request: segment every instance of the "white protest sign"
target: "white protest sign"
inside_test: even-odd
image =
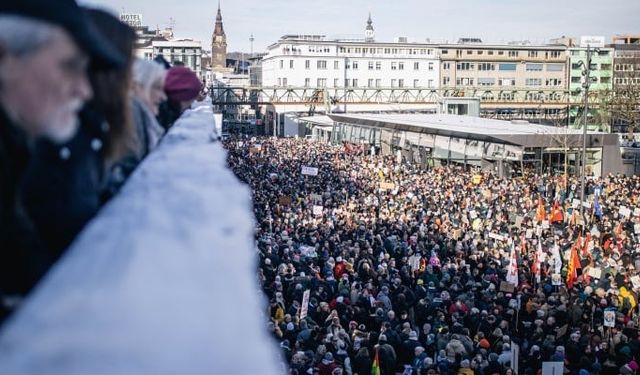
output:
[[[543,362],[542,365],[542,375],[563,375],[564,369],[564,363],[562,362]]]
[[[573,199],[572,204],[572,208],[576,209],[577,208],[580,206],[580,200],[576,199]]]
[[[513,342],[511,344],[511,359],[512,357],[511,366],[514,374],[518,374],[519,372],[519,358],[520,350],[519,345]]]
[[[499,234],[491,233],[488,234],[489,238],[501,241],[505,241],[506,239],[505,237]]]
[[[300,316],[300,320],[301,320],[305,319],[308,313],[308,308],[310,296],[310,290],[308,289],[303,293],[302,306],[301,304]]]
[[[599,268],[590,268],[588,274],[591,278],[592,277],[596,279],[600,279],[601,278],[602,270]]]
[[[238,142],[237,143],[237,147],[242,147],[244,146],[244,142],[240,141]]]
[[[604,326],[607,327],[615,327],[615,311],[611,310],[606,310],[604,313]]]
[[[640,216],[640,208],[635,208],[633,212],[634,216],[636,216],[636,217]]]
[[[542,228],[544,229],[548,229],[550,226],[550,222],[548,220],[544,220],[542,223]]]
[[[477,216],[477,214],[475,210],[471,210],[469,213],[470,217],[472,220],[476,218]]]
[[[636,275],[631,277],[632,285],[633,283],[634,288],[639,289],[640,289],[640,276]]]
[[[634,233],[636,234],[640,234],[640,224],[635,224],[634,227]]]
[[[591,208],[591,202],[589,201],[585,201],[584,203],[583,201],[583,206],[588,209]]]
[[[619,210],[619,214],[625,217],[630,217],[631,215],[631,210],[628,208],[624,206],[621,206]]]
[[[318,174],[318,168],[305,166],[302,166],[302,170],[301,171],[302,175],[317,176]]]
[[[557,286],[558,286],[562,285],[561,276],[560,274],[552,274],[552,285]]]
[[[321,216],[323,212],[323,206],[313,206],[313,214],[317,216]]]

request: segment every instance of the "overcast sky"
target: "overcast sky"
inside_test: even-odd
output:
[[[425,39],[454,41],[461,37],[479,37],[488,42],[503,42],[522,40],[540,43],[559,36],[604,35],[609,40],[612,35],[623,33],[640,33],[640,0],[438,0],[264,0],[222,0],[222,14],[228,41],[228,51],[250,51],[249,36],[254,33],[254,51],[260,52],[284,34],[363,35],[368,12],[371,12],[377,40],[389,41],[398,36],[405,36],[419,40]],[[175,25],[174,32],[176,37],[189,37],[203,42],[203,47],[208,50],[215,21],[217,0],[79,0],[82,3],[108,9],[114,12],[138,13],[143,15],[143,23],[153,28],[169,26],[172,17]]]

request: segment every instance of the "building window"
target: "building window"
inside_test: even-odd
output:
[[[399,88],[403,88],[404,86],[404,79],[399,79],[398,82],[398,86]]]
[[[473,63],[461,62],[459,63],[457,63],[457,70],[472,70],[474,69],[474,65]]]
[[[579,76],[577,77],[571,77],[571,83],[580,83],[581,81],[581,77]]]
[[[610,52],[611,51],[605,50],[600,50],[598,53],[599,56],[609,56]]]
[[[550,58],[560,58],[561,56],[561,51],[551,51],[550,54]]]
[[[380,61],[378,61],[375,63],[376,69],[377,70],[381,70],[382,64]]]
[[[339,79],[337,78],[335,79],[334,80],[334,87],[339,87]]]
[[[304,88],[305,87],[309,87],[310,85],[310,78],[305,78]]]
[[[350,79],[345,79],[344,87],[350,87]]]
[[[396,84],[397,80],[395,79],[391,79],[391,87],[394,88],[396,87]]]
[[[323,70],[327,68],[327,61],[325,60],[318,60],[317,63],[317,69],[321,69]]]
[[[419,70],[419,62],[414,62],[414,70]]]
[[[528,57],[533,58],[537,58],[538,56],[538,51],[528,51]]]
[[[376,79],[375,87],[378,88],[382,87],[381,86],[381,79]]]
[[[474,79],[472,78],[457,78],[456,81],[456,85],[461,86],[473,86],[474,82]]]
[[[442,49],[441,54],[445,55],[448,54],[448,50],[443,50]]]
[[[358,70],[358,61],[353,61],[352,64],[352,69],[357,70]]]
[[[478,66],[478,70],[481,71],[491,71],[495,70],[495,64],[489,63],[479,63]]]
[[[581,69],[581,65],[577,63],[572,63],[571,66],[572,70],[577,70]]]
[[[398,65],[398,70],[404,70],[404,64],[403,62],[399,62]]]
[[[472,50],[468,50],[466,51],[467,55],[472,55],[473,53],[473,51]]]
[[[413,82],[413,88],[418,88],[419,86],[419,79],[414,79]]]
[[[397,70],[397,63],[395,62],[391,62],[391,70]]]
[[[547,64],[546,66],[546,70],[550,72],[560,72],[564,70],[564,65],[562,64]]]
[[[543,64],[526,64],[526,71],[542,71],[543,69]]]
[[[600,77],[600,83],[603,84],[607,84],[611,83],[611,78],[609,77]]]
[[[498,55],[504,55],[504,51],[498,51]]]
[[[612,65],[610,64],[601,64],[601,70],[611,70]]]
[[[310,60],[305,60],[305,69],[310,69]]]
[[[562,82],[562,80],[560,79],[555,78],[551,79],[547,79],[546,82],[546,86],[561,86]]]
[[[516,85],[516,81],[515,78],[498,78],[498,85],[501,86],[514,86]]]
[[[434,63],[433,62],[429,62],[428,65],[428,71],[433,71],[434,67]]]
[[[542,84],[542,79],[538,78],[529,78],[527,79],[526,80],[526,86],[541,86]]]
[[[369,61],[368,64],[368,70],[373,70],[374,68],[374,63],[373,61]]]
[[[279,62],[280,66],[280,69],[283,69],[284,65],[284,60],[280,60]]]
[[[449,70],[450,68],[450,63],[448,62],[442,64],[442,69],[445,70]]]
[[[490,50],[486,53],[489,55],[494,55],[494,51],[492,50]]]
[[[372,88],[374,85],[374,79],[368,79],[368,82],[367,87]]]
[[[450,77],[443,77],[443,85],[449,85],[450,81]]]
[[[282,79],[280,78],[277,79],[278,83],[278,86],[282,86]]]
[[[481,86],[491,86],[495,85],[495,78],[478,78],[478,85]]]
[[[431,88],[433,87],[434,80],[433,79],[429,79],[428,82],[428,87]]]
[[[286,87],[287,86],[288,86],[287,78],[283,78],[282,81],[282,85]]]
[[[501,63],[503,64],[499,64],[499,70],[502,71],[516,71],[517,65],[513,63]]]
[[[290,69],[292,69],[294,68],[294,60],[290,60],[290,65],[289,63]]]
[[[317,81],[317,87],[323,88],[326,87],[326,78],[318,78]]]
[[[339,62],[338,60],[334,60],[334,70],[338,70],[339,68]]]
[[[483,55],[484,51],[480,50],[478,50],[477,53],[477,55]]]
[[[358,87],[358,81],[357,79],[353,79],[352,82],[352,86],[354,87]]]
[[[508,56],[511,57],[518,57],[519,53],[518,51],[509,51]]]

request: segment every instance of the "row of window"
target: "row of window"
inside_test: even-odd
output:
[[[456,86],[478,86],[516,86],[516,78],[498,78],[486,77],[484,78],[477,78],[477,81],[473,78],[456,78]],[[528,78],[525,82],[525,86],[543,86],[543,78]],[[557,87],[562,85],[562,79],[546,79],[544,82],[545,86]],[[449,77],[443,77],[443,85],[449,85],[451,81]]]
[[[514,63],[484,63],[462,62],[458,62],[456,65],[456,69],[462,71],[472,71],[477,69],[479,71],[493,71],[497,70],[502,71],[516,71],[518,64]],[[525,64],[525,71],[543,71],[545,67],[545,64],[535,63]],[[546,71],[553,72],[560,72],[564,70],[564,64],[546,64]],[[442,70],[449,70],[451,67],[451,63],[446,62],[442,64]]]
[[[425,66],[428,71],[434,71],[434,62],[430,62],[421,64],[420,62],[413,62],[413,70],[417,71],[420,70],[421,66]],[[383,62],[381,61],[368,61],[368,70],[382,70]],[[359,70],[360,62],[357,60],[347,60],[345,67],[346,69],[355,70]],[[390,64],[390,70],[405,70],[405,63],[401,61],[392,61]],[[327,60],[317,60],[315,65],[318,70],[326,70],[328,64]],[[340,70],[340,60],[333,60],[333,70]],[[311,60],[305,60],[304,65],[307,70],[311,69]],[[285,64],[285,60],[279,60],[280,69],[284,69]],[[294,69],[294,60],[289,60],[289,69]]]
[[[368,79],[366,82],[366,86],[360,86],[365,82],[361,82],[357,79],[347,79],[343,80],[337,78],[333,80],[333,87],[374,88],[378,88],[382,87],[383,81],[382,79]],[[423,87],[430,88],[434,87],[434,79],[423,81],[417,79],[412,80],[413,88],[419,88]],[[391,79],[389,82],[391,88],[403,88],[408,87],[406,84],[408,80],[402,79]],[[327,78],[319,78],[315,80],[316,87],[327,87]],[[287,78],[277,78],[278,86],[288,86],[288,82]],[[311,87],[312,82],[311,78],[305,78],[304,87]],[[344,86],[340,86],[343,81]]]
[[[610,84],[611,82],[611,77],[591,77],[593,83]],[[582,82],[583,78],[582,76],[572,76],[571,79],[571,83],[575,83],[574,84]]]
[[[630,64],[615,64],[614,69],[616,71],[632,71],[636,70],[640,71],[640,64]]]
[[[495,50],[463,50],[457,49],[451,54],[455,54],[457,58],[464,55],[485,55],[485,53],[490,56],[493,55],[504,56],[505,54],[509,57],[519,57],[522,51],[524,57],[526,52],[527,57],[531,58],[535,58],[542,57],[544,53],[544,58],[560,58],[562,55],[562,51],[539,51],[535,50],[523,51],[511,50],[507,51],[501,50],[493,51]],[[443,49],[441,52],[442,55],[449,55],[449,50]]]
[[[385,54],[386,55],[433,55],[433,49],[400,48],[395,48],[389,47],[385,48],[363,47],[339,47],[338,51],[341,53],[347,53],[379,55]]]
[[[596,70],[602,70],[606,71],[611,70],[612,64],[608,63],[604,63],[599,65],[596,63],[591,63],[590,69],[595,71]],[[579,63],[572,63],[571,66],[572,70],[580,70],[584,67]]]
[[[614,81],[615,84],[622,85],[628,85],[632,84],[636,85],[640,85],[640,77],[616,77]]]

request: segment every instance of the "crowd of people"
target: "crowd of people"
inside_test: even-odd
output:
[[[85,225],[118,191],[138,165],[160,142],[164,134],[184,111],[201,95],[203,86],[196,74],[179,63],[170,64],[159,56],[156,62],[134,58],[136,32],[113,15],[103,10],[80,8],[74,0],[3,0],[0,4],[0,324],[12,312],[68,247]]]
[[[258,278],[268,301],[268,328],[278,342],[291,374],[385,374],[541,374],[543,366],[561,364],[547,373],[584,374],[639,374],[640,347],[638,293],[640,286],[640,177],[609,176],[588,178],[582,203],[579,178],[530,174],[512,178],[499,178],[491,172],[447,166],[424,169],[389,156],[376,155],[362,148],[337,146],[304,139],[244,138],[226,140],[229,164],[239,178],[251,186],[257,223]]]

